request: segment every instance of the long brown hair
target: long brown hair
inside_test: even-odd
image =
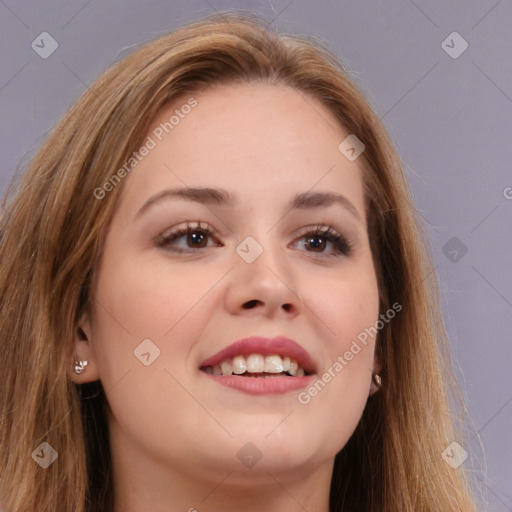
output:
[[[141,145],[152,121],[163,106],[180,97],[222,82],[260,82],[290,86],[305,97],[315,98],[331,111],[345,131],[356,135],[366,146],[358,161],[363,171],[369,235],[379,283],[381,313],[398,301],[403,310],[379,332],[377,347],[384,386],[370,398],[355,432],[336,458],[331,486],[330,511],[448,512],[476,510],[469,491],[463,465],[455,470],[440,455],[451,442],[462,440],[455,434],[451,403],[447,388],[455,387],[433,270],[399,158],[382,124],[340,62],[323,44],[310,38],[279,34],[267,28],[263,19],[249,14],[220,13],[179,29],[144,46],[106,71],[80,98],[45,141],[12,193],[5,196],[0,225],[0,337],[2,385],[0,389],[0,502],[10,512],[48,511],[105,512],[113,510],[112,481],[105,394],[99,382],[77,386],[69,378],[78,319],[91,311],[90,287],[101,250],[101,241],[123,184],[97,200],[95,194]],[[53,465],[43,470],[30,454],[45,441],[59,454]]]

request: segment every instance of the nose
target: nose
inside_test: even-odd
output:
[[[237,254],[234,255],[235,261],[235,268],[229,273],[230,281],[226,296],[226,307],[231,314],[240,315],[264,315],[270,318],[280,317],[290,319],[302,313],[304,305],[297,291],[297,276],[294,275],[293,270],[287,262],[282,249],[278,248],[263,247],[263,252],[250,264]]]

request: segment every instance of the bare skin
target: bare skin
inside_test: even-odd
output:
[[[315,396],[307,404],[299,403],[297,391],[274,395],[255,396],[216,384],[199,369],[201,362],[235,341],[253,335],[291,337],[309,353],[317,365],[317,378],[329,369],[363,330],[378,320],[378,288],[369,244],[360,166],[341,155],[337,145],[348,135],[321,104],[289,88],[255,84],[219,86],[193,95],[198,103],[125,179],[122,194],[105,239],[104,249],[93,288],[93,316],[80,322],[87,339],[76,339],[76,353],[90,363],[83,374],[72,377],[76,382],[101,381],[107,393],[115,480],[116,512],[173,511],[327,511],[334,456],[347,443],[361,416],[369,396],[372,371],[378,370],[374,338]],[[162,191],[182,187],[208,187],[225,190],[236,199],[236,204],[204,204],[174,197],[158,201],[138,213],[147,200]],[[345,196],[346,202],[305,209],[290,209],[289,202],[297,193],[332,192]],[[160,247],[159,238],[188,223],[197,228],[196,220],[212,229],[214,235],[184,235]],[[133,353],[145,338],[159,348],[161,354],[147,367]],[[235,249],[249,236],[264,250],[252,263],[247,263]],[[321,235],[310,235],[319,226],[332,227],[352,246],[349,253]],[[236,454],[251,442],[262,457],[250,468]],[[186,101],[187,97],[159,113],[149,134]]]

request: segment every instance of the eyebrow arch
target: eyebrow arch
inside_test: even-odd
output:
[[[175,198],[206,204],[221,206],[234,206],[238,203],[234,197],[225,190],[205,187],[183,187],[185,188],[167,189],[162,191],[150,197],[138,211],[135,217],[139,216],[151,207],[163,201]],[[326,207],[336,204],[340,205],[352,214],[358,221],[362,222],[361,215],[354,205],[344,196],[338,193],[326,192],[310,192],[296,194],[289,203],[289,210],[298,209],[302,210]]]

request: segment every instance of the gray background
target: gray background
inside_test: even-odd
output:
[[[279,30],[314,35],[326,42],[346,63],[385,122],[404,161],[417,206],[431,238],[433,255],[439,276],[445,317],[461,381],[473,423],[467,450],[472,454],[465,464],[470,468],[487,502],[482,509],[493,511],[512,511],[512,346],[510,334],[512,330],[512,167],[510,153],[512,141],[512,4],[510,0],[461,1],[395,0],[391,2],[363,1],[315,2],[311,0],[233,1],[116,1],[82,0],[45,2],[0,0],[1,73],[0,78],[0,136],[2,151],[0,186],[2,191],[20,163],[24,165],[52,127],[78,97],[110,63],[129,52],[135,44],[145,42],[195,18],[226,8],[251,9],[266,15]],[[58,49],[44,60],[30,45],[45,30],[58,42]],[[470,46],[457,58],[450,57],[441,44],[455,30]],[[457,52],[462,41],[448,39],[445,44]]]

